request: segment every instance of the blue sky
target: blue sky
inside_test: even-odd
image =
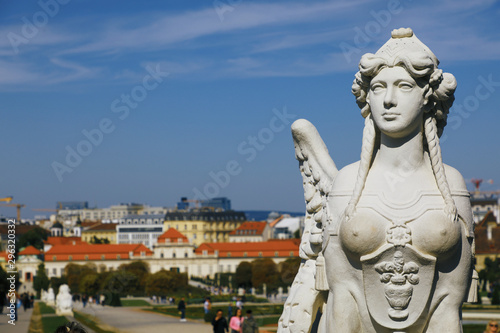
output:
[[[455,102],[442,145],[444,161],[460,170],[466,180],[473,178],[493,179],[494,183],[482,185],[484,190],[500,189],[499,165],[500,83],[500,6],[498,1],[273,1],[105,1],[55,0],[37,2],[0,2],[0,80],[2,161],[0,165],[0,196],[14,195],[14,202],[27,204],[22,217],[33,217],[32,208],[53,208],[58,200],[85,200],[100,207],[122,202],[140,202],[152,205],[173,206],[182,195],[193,199],[198,193],[230,197],[235,209],[304,210],[302,187],[289,127],[294,118],[306,118],[316,125],[338,167],[354,162],[359,156],[363,121],[350,90],[360,56],[367,52],[374,52],[389,38],[392,28],[412,27],[417,36],[432,49],[440,60],[443,70],[454,74],[459,82]],[[67,162],[68,150],[87,155]],[[14,215],[14,210],[0,207],[0,214]],[[93,144],[84,133],[93,137]]]

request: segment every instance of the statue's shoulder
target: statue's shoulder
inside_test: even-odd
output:
[[[357,161],[342,168],[339,172],[335,178],[334,183],[333,181],[332,191],[352,191],[355,185],[360,162]]]
[[[457,191],[467,191],[467,189],[465,181],[463,177],[459,171],[452,167],[448,165],[444,164],[444,167],[446,176],[450,189],[452,192]]]

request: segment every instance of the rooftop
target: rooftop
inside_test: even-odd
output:
[[[105,231],[116,231],[116,228],[117,224],[111,223],[100,223],[91,226],[82,232],[86,232]]]
[[[29,245],[20,252],[19,251],[19,255],[40,255],[41,253],[41,251],[37,249],[33,246]]]
[[[58,245],[70,245],[89,244],[87,243],[82,241],[80,237],[64,237],[60,236],[62,237],[47,237],[47,240],[43,242],[45,243],[43,244]]]
[[[189,241],[187,237],[180,232],[173,228],[170,228],[160,236],[158,238],[158,243],[189,243]]]
[[[131,254],[138,257],[143,254],[148,257],[152,256],[153,252],[144,245],[142,244],[86,244],[74,245],[55,245],[45,253],[45,261],[67,261],[90,260],[119,260],[131,259],[130,253]]]
[[[247,235],[245,236],[252,235],[258,236],[262,235],[267,225],[267,222],[253,222],[247,221],[242,224],[237,228],[229,233],[230,236],[243,235]]]
[[[237,243],[233,242],[209,243],[202,243],[195,251],[196,254],[201,255],[205,250],[207,254],[215,254],[215,251],[218,251],[218,257],[282,257],[299,256],[299,251],[300,239],[288,239],[286,240],[271,240],[264,242],[241,242]]]

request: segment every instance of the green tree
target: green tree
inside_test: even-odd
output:
[[[44,246],[43,240],[47,240],[48,231],[40,227],[36,226],[36,227],[30,230],[19,237],[17,244],[17,248],[21,249],[30,245],[31,245],[40,250],[42,250]]]
[[[150,296],[154,295],[159,296],[166,296],[174,292],[184,289],[188,286],[188,282],[187,275],[170,271],[162,270],[154,274],[152,274],[147,278],[146,287],[146,293]]]
[[[261,259],[257,259],[252,262],[252,277],[251,281],[253,287],[257,288],[261,288],[265,282],[268,289],[268,291],[277,289],[279,286],[281,281],[280,276],[277,265],[272,259],[268,258],[263,258]]]
[[[96,295],[100,290],[100,282],[99,275],[97,274],[86,274],[81,280],[79,285],[79,289],[80,293],[91,295]]]
[[[235,277],[235,282],[237,286],[238,287],[246,289],[252,287],[252,265],[250,262],[242,261],[238,266],[236,270]]]
[[[65,270],[65,274],[68,284],[70,288],[73,292],[77,292],[79,289],[80,282],[83,277],[87,275],[94,275],[97,270],[95,264],[80,265],[71,263],[66,265]]]
[[[131,273],[137,277],[137,284],[135,285],[135,289],[129,292],[136,293],[144,293],[147,279],[149,275],[150,269],[148,263],[140,260],[137,260],[127,264],[123,264],[119,266],[118,270],[122,270]]]
[[[34,278],[34,284],[33,286],[37,293],[37,298],[40,298],[41,292],[41,290],[46,290],[49,288],[50,282],[47,275],[46,275],[44,263],[40,263],[38,267],[36,274]]]
[[[133,274],[126,271],[121,270],[109,273],[106,278],[101,285],[101,289],[107,292],[114,294],[118,294],[124,296],[133,293],[136,289],[136,285],[138,282],[138,278]]]
[[[223,286],[227,286],[231,288],[233,288],[237,287],[235,280],[235,274],[233,273],[216,273],[215,275],[215,279],[216,285],[218,282],[218,285]],[[231,280],[231,284],[230,286],[230,282]]]
[[[296,230],[293,234],[293,238],[300,239],[301,237],[300,228]]]
[[[66,277],[64,275],[60,277],[54,277],[50,278],[50,287],[52,287],[54,291],[58,291],[60,286],[63,284],[68,284]],[[73,293],[77,292],[72,290]]]
[[[105,238],[99,238],[94,235],[92,239],[90,241],[91,244],[110,244],[110,243],[109,239]]]
[[[290,286],[298,271],[301,263],[301,258],[297,257],[293,257],[295,258],[289,258],[283,262],[279,264],[280,278],[282,283],[282,287],[285,287]]]

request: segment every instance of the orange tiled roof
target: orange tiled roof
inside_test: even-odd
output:
[[[27,247],[18,254],[21,255],[37,255],[41,254],[41,251],[40,251],[33,246],[30,245]]]
[[[229,235],[235,236],[236,235],[242,235],[247,236],[251,235],[258,236],[262,235],[267,224],[267,222],[263,222],[247,221],[242,224],[237,228],[229,233]]]
[[[174,228],[169,228],[168,230],[158,237],[158,243],[164,243],[168,240],[172,243],[180,243],[178,239],[182,239],[182,243],[188,243],[189,241],[187,237],[180,232],[178,231]]]
[[[80,260],[103,260],[130,259],[130,252],[134,256],[139,256],[143,253],[148,257],[152,256],[153,252],[143,244],[91,244],[83,243],[79,245],[54,245],[50,250],[45,253],[45,261],[69,261],[71,255],[71,260],[75,261]]]
[[[210,243],[202,243],[194,252],[199,255],[203,254],[203,251],[207,251],[207,254],[214,254],[217,250],[219,257],[268,257],[299,256],[299,251],[300,239],[288,239],[286,240],[271,240],[264,242],[232,242]]]

